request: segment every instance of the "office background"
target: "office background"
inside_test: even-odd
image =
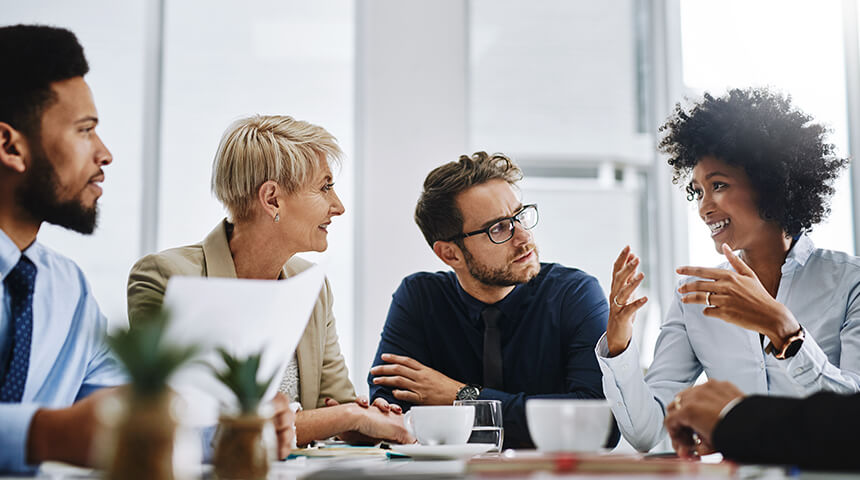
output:
[[[414,204],[428,170],[476,150],[506,153],[518,161],[528,175],[522,186],[524,201],[539,203],[541,220],[536,232],[542,260],[578,267],[596,276],[607,290],[612,261],[626,243],[642,256],[646,281],[641,290],[652,299],[636,321],[644,365],[648,365],[664,307],[677,280],[674,267],[684,264],[714,265],[720,262],[704,225],[656,151],[657,129],[676,102],[699,98],[705,90],[719,96],[729,87],[767,85],[792,96],[797,105],[830,127],[841,155],[860,142],[860,80],[857,0],[606,0],[602,1],[504,0],[135,0],[32,0],[4,4],[1,23],[41,23],[67,27],[79,36],[92,67],[88,77],[100,115],[99,132],[115,157],[104,184],[99,229],[89,238],[45,225],[39,240],[76,260],[87,274],[102,308],[115,327],[126,324],[125,282],[131,265],[144,254],[201,240],[225,213],[209,192],[210,165],[223,129],[234,119],[251,113],[286,114],[324,126],[336,136],[347,155],[335,183],[347,212],[332,222],[327,253],[302,255],[325,266],[332,284],[341,343],[356,389],[367,392],[365,379],[393,291],[407,273],[445,268],[426,245],[412,219]],[[811,235],[818,246],[856,252],[858,171],[853,168],[839,179],[830,219]]]

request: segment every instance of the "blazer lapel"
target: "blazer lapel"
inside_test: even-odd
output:
[[[300,402],[305,409],[312,409],[317,408],[319,400],[322,359],[322,351],[320,347],[314,344],[315,339],[320,338],[315,332],[316,327],[312,315],[296,349],[296,354],[299,372]],[[282,278],[288,278],[298,273],[287,262],[282,271]]]
[[[202,243],[206,271],[206,275],[210,277],[237,278],[236,271],[227,239],[227,220],[225,219],[214,228],[206,237]]]

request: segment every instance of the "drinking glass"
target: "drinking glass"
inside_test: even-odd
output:
[[[504,436],[501,401],[497,400],[456,400],[453,405],[471,406],[475,406],[475,411],[474,422],[471,435],[467,443],[480,443],[493,444],[494,448],[490,451],[501,452]]]

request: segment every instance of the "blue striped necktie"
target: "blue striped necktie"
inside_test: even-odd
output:
[[[11,355],[5,370],[5,374],[0,385],[0,403],[21,402],[23,395],[29,368],[33,323],[33,297],[36,274],[36,266],[24,255],[3,281],[6,295],[10,297],[11,315],[11,325],[13,329]]]

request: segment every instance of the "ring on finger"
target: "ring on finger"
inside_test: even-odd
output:
[[[625,305],[618,302],[618,297],[617,295],[613,297],[613,300],[612,300],[615,305],[620,308],[623,308]]]
[[[715,306],[711,304],[710,301],[710,297],[712,293],[712,292],[708,291],[710,292],[706,292],[706,299],[705,297],[706,302],[706,306],[711,307]]]
[[[681,402],[680,398],[676,396],[673,401],[671,405],[672,405],[673,409],[678,410],[681,408]]]

